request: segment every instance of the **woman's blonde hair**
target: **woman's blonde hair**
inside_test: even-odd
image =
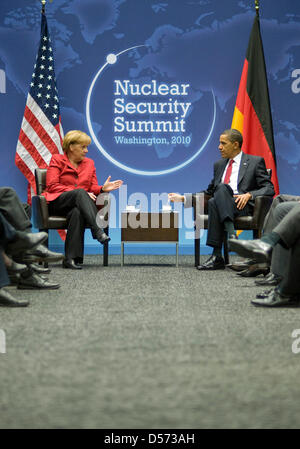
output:
[[[66,152],[71,144],[84,144],[89,145],[91,142],[91,138],[85,133],[81,131],[77,130],[70,130],[64,137],[62,147],[63,147],[63,151]]]

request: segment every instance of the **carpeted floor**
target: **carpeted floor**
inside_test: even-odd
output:
[[[110,267],[102,267],[102,256],[87,256],[84,269],[80,271],[64,270],[57,265],[52,266],[51,280],[62,282],[58,291],[22,291],[9,287],[14,296],[31,299],[31,306],[25,309],[0,308],[0,327],[6,334],[6,354],[0,354],[0,428],[119,428],[138,429],[169,428],[173,429],[232,428],[299,428],[300,378],[300,355],[292,352],[292,331],[300,327],[300,308],[265,309],[252,306],[249,301],[262,289],[254,286],[254,279],[242,279],[230,270],[200,273],[193,266],[193,257],[180,255],[179,268],[174,267],[175,256],[130,256],[126,255],[124,268],[120,266],[120,256],[110,256]]]

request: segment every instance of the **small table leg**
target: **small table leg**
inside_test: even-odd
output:
[[[124,242],[121,242],[121,266],[125,265],[124,264]]]
[[[177,256],[179,256],[178,252],[179,246],[177,241],[176,246],[176,268],[178,268],[178,261],[179,257]]]

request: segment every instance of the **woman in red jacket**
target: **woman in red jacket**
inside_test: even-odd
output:
[[[88,150],[88,146],[91,142],[91,138],[82,131],[72,130],[65,135],[63,142],[63,146],[64,154],[57,154],[52,157],[47,172],[46,189],[43,194],[46,198],[49,205],[49,213],[52,215],[66,216],[68,221],[68,230],[65,245],[65,259],[63,262],[63,268],[81,269],[80,263],[83,259],[84,233],[86,227],[90,227],[93,238],[103,244],[110,240],[102,228],[97,225],[96,218],[98,211],[96,204],[97,196],[102,192],[109,192],[118,189],[124,182],[120,180],[110,181],[110,175],[102,186],[98,184],[95,167],[93,160],[86,157]]]

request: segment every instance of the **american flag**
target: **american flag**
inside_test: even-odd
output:
[[[36,193],[34,172],[36,168],[47,168],[53,154],[58,153],[63,153],[62,146],[63,129],[62,131],[58,93],[56,85],[53,50],[50,37],[48,31],[47,20],[44,12],[42,12],[41,23],[41,37],[38,52],[28,95],[17,146],[15,161],[17,166],[27,179],[32,190]],[[29,195],[28,201],[31,202],[31,196]]]

